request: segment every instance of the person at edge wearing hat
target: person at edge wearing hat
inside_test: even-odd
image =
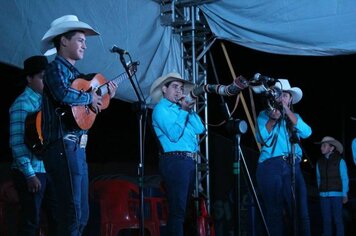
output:
[[[26,123],[26,118],[30,115],[40,110],[42,101],[43,81],[44,70],[48,64],[46,56],[33,56],[28,58],[24,62],[24,69],[23,76],[26,77],[27,85],[22,94],[19,95],[11,106],[9,111],[10,119],[10,146],[12,150],[13,161],[11,166],[12,170],[12,175],[19,198],[21,207],[18,231],[17,235],[34,236],[38,234],[40,223],[40,214],[42,203],[46,201],[49,231],[49,235],[55,235],[55,229],[57,224],[56,217],[57,210],[55,209],[56,203],[54,188],[51,178],[47,174],[43,162],[26,143],[25,131]]]
[[[198,141],[197,136],[205,132],[205,128],[198,114],[192,109],[196,100],[185,100],[184,91],[189,92],[194,86],[194,84],[182,78],[180,74],[173,72],[159,78],[153,82],[150,91],[150,95],[155,106],[152,115],[152,124],[162,148],[159,160],[159,170],[166,188],[169,213],[167,227],[167,235],[174,236],[180,236],[184,235],[183,226],[188,201],[194,188],[195,174],[195,160],[198,149]]]
[[[356,164],[356,139],[355,137],[352,141],[351,146],[353,159],[355,166]],[[350,116],[351,120],[356,121],[356,118],[355,117],[351,117]]]
[[[316,144],[321,144],[321,149],[322,157],[318,159],[316,166],[316,172],[317,184],[319,191],[321,212],[323,223],[323,236],[330,236],[334,235],[339,236],[344,236],[343,211],[343,206],[348,200],[347,194],[349,189],[349,180],[347,170],[346,162],[342,159],[341,155],[343,152],[343,145],[337,140],[330,136],[326,136]],[[333,226],[335,226],[335,231],[333,231]]]
[[[102,97],[97,94],[95,88],[90,92],[76,90],[70,86],[80,73],[75,66],[76,61],[83,59],[86,48],[86,36],[98,35],[99,33],[86,23],[79,21],[78,17],[74,15],[65,15],[54,20],[51,24],[50,28],[43,37],[41,42],[42,48],[42,52],[46,55],[57,53],[56,57],[48,66],[45,70],[42,115],[42,129],[44,141],[46,148],[43,158],[48,173],[52,178],[56,186],[56,190],[59,200],[59,235],[74,236],[82,235],[84,229],[88,221],[89,216],[88,189],[88,169],[86,158],[87,130],[82,130],[75,124],[73,120],[65,118],[68,114],[61,108],[68,108],[72,106],[84,106],[88,105],[90,109],[100,113],[102,102]],[[108,84],[108,91],[111,98],[114,97],[117,87],[115,83],[111,81]]]
[[[298,141],[301,138],[308,138],[312,132],[311,127],[304,122],[300,115],[293,111],[293,104],[298,103],[301,99],[303,94],[301,89],[297,87],[291,87],[288,79],[279,79],[274,86],[282,91],[281,96],[276,98],[276,106],[272,109],[270,107],[260,112],[257,119],[257,141],[262,144],[256,172],[257,185],[262,198],[262,202],[264,206],[264,214],[269,232],[269,235],[277,236],[291,234],[286,230],[298,230],[296,235],[310,235],[310,223],[308,211],[306,185],[300,167],[300,163],[302,159],[302,150]],[[295,194],[297,214],[298,214],[297,229],[293,229],[293,208],[292,181],[292,157],[295,157]],[[285,219],[289,219],[290,225],[286,225]]]

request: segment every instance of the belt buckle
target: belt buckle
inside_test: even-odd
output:
[[[88,135],[86,134],[82,134],[84,135],[81,135],[79,139],[80,139],[80,143],[79,141],[80,145],[80,148],[85,148],[87,144],[88,139]]]
[[[289,155],[283,155],[283,160],[290,164],[292,164],[293,159],[291,158],[294,158]]]
[[[192,158],[193,159],[197,158],[196,157],[196,153],[189,152],[188,151],[187,156]]]

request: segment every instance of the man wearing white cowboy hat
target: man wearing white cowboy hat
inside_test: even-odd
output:
[[[37,153],[32,149],[33,145],[27,144],[26,139],[32,138],[26,135],[27,128],[26,121],[28,117],[41,109],[44,71],[48,63],[46,56],[34,56],[27,58],[24,62],[23,76],[26,77],[27,85],[23,93],[18,96],[10,108],[10,146],[12,150],[13,161],[11,166],[12,170],[12,176],[19,196],[21,207],[18,231],[18,235],[36,235],[40,226],[40,213],[43,205],[47,206],[46,210],[49,229],[49,234],[54,235],[56,231],[55,230],[57,224],[56,219],[55,198],[54,186],[51,180],[47,174],[43,162]],[[45,202],[48,204],[43,204]]]
[[[195,100],[191,101],[185,99],[184,91],[190,91],[194,86],[194,84],[183,79],[179,73],[172,72],[157,79],[151,86],[150,93],[153,102],[158,103],[154,108],[152,115],[152,121],[155,132],[161,145],[161,151],[159,161],[159,169],[167,191],[167,198],[169,207],[169,211],[167,230],[167,235],[174,236],[183,236],[183,226],[188,198],[190,197],[194,187],[195,179],[195,160],[198,149],[198,144],[197,135],[202,134],[205,130],[204,126],[198,114],[192,110]]]
[[[88,170],[85,151],[87,140],[87,130],[81,130],[73,121],[66,118],[67,113],[63,112],[63,107],[82,106],[87,106],[96,112],[100,112],[102,103],[102,98],[97,94],[95,88],[91,92],[81,91],[71,87],[73,82],[81,73],[74,67],[77,60],[83,59],[86,48],[86,36],[91,35],[99,35],[96,31],[86,23],[79,21],[78,17],[74,15],[65,15],[54,20],[51,24],[50,28],[45,34],[42,39],[42,52],[47,55],[57,53],[55,59],[48,66],[44,78],[44,84],[42,118],[43,122],[42,127],[44,142],[47,148],[43,158],[48,174],[50,174],[57,188],[57,194],[59,201],[59,235],[71,235],[76,236],[81,235],[87,223],[89,215],[88,198]],[[113,97],[117,88],[116,84],[110,81],[108,84],[108,90],[111,97]]]
[[[347,167],[345,162],[340,155],[343,153],[343,146],[339,141],[334,138],[326,135],[318,144],[321,144],[321,149],[322,157],[317,160],[316,171],[317,183],[319,191],[321,211],[323,223],[323,235],[328,236],[333,235],[333,225],[335,225],[335,235],[342,236],[344,235],[343,213],[343,206],[348,200],[347,194],[349,189],[349,180],[347,172]]]
[[[274,109],[268,108],[260,112],[257,121],[257,139],[262,146],[257,168],[256,175],[257,184],[261,194],[266,211],[265,213],[269,234],[274,236],[285,235],[288,229],[291,230],[299,231],[298,235],[310,235],[310,222],[308,212],[306,185],[299,164],[302,158],[302,150],[300,146],[299,138],[306,138],[310,136],[312,131],[310,127],[303,120],[299,114],[293,112],[292,105],[298,103],[301,99],[303,94],[300,88],[295,87],[291,87],[289,81],[285,79],[278,79],[275,86],[281,89],[282,93],[280,97],[276,99],[275,104],[279,104]],[[295,196],[298,212],[298,225],[296,230],[283,224],[285,212],[289,212],[289,222],[293,222],[293,216],[292,212],[293,200],[291,188],[295,189]],[[295,184],[292,185],[292,173],[295,173]],[[295,166],[295,172],[293,171]]]

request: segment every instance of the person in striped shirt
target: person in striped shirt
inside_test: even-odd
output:
[[[22,93],[16,99],[10,108],[10,145],[13,157],[12,168],[13,179],[20,198],[21,210],[20,225],[18,235],[24,235],[28,236],[37,235],[40,223],[40,214],[42,202],[47,201],[47,206],[55,206],[55,201],[54,189],[50,178],[46,173],[43,161],[40,159],[26,143],[25,126],[27,117],[32,114],[40,110],[42,97],[43,83],[42,81],[45,69],[48,63],[46,56],[32,56],[24,61],[24,75],[27,81],[27,85]],[[56,223],[55,211],[54,207],[48,207],[48,221],[50,229],[49,233],[54,232]]]

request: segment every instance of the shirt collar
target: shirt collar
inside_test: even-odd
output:
[[[166,105],[166,106],[173,107],[180,107],[175,103],[174,103],[167,99],[163,97],[162,98],[162,103]]]
[[[64,65],[74,74],[80,74],[80,72],[69,62],[63,57],[59,55],[57,55],[55,59],[55,60],[60,62],[60,63]]]

